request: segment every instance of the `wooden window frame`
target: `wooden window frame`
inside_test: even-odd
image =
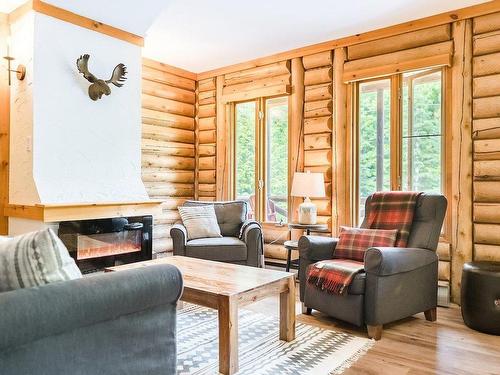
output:
[[[254,102],[256,104],[255,119],[255,184],[254,188],[255,194],[255,206],[254,219],[266,225],[276,225],[279,223],[267,221],[266,213],[267,179],[267,162],[268,158],[267,151],[267,100],[278,98],[287,98],[286,103],[288,107],[288,112],[290,112],[290,104],[287,95],[274,95],[276,96],[262,97],[249,100],[230,102],[231,136],[231,168],[230,167],[231,174],[230,178],[231,184],[231,199],[236,199],[236,164],[235,160],[236,152],[236,107],[238,104]],[[287,194],[287,221],[291,222],[291,200],[289,194]],[[290,125],[288,121],[288,144],[290,140]],[[288,158],[287,171],[288,176],[290,167],[290,158]],[[263,181],[263,185],[260,189],[260,181]]]
[[[402,72],[397,74],[352,82],[349,88],[350,121],[352,130],[350,137],[351,151],[350,155],[351,165],[351,172],[349,176],[351,201],[349,217],[352,224],[359,225],[358,211],[359,207],[359,85],[367,82],[387,79],[391,80],[390,119],[390,151],[391,157],[390,180],[391,190],[402,190],[402,131],[403,127],[402,118],[402,112],[403,108],[402,101],[403,76],[407,72]],[[451,144],[452,140],[451,129],[451,69],[446,66],[435,68],[428,68],[427,73],[434,71],[441,71],[442,123],[442,173],[442,191],[449,201],[452,197]],[[451,242],[451,215],[447,213],[445,219],[441,236],[442,241]]]

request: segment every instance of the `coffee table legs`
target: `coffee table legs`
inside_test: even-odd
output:
[[[219,347],[219,373],[226,375],[231,375],[235,373],[239,370],[238,359],[238,304],[235,297],[221,296],[218,297]],[[287,341],[293,341],[295,338],[295,306],[296,302],[295,289],[295,278],[292,276],[286,279],[287,286],[287,290],[280,294],[280,340]]]
[[[288,279],[288,291],[280,293],[280,340],[291,341],[295,339],[295,281],[293,276]]]
[[[230,375],[236,373],[238,370],[238,306],[232,298],[225,296],[219,296],[218,310],[219,342],[219,372],[225,375]]]

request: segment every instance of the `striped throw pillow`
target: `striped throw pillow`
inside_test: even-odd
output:
[[[338,258],[355,260],[360,262],[364,262],[364,257],[366,250],[372,247],[390,247],[394,246],[398,232],[398,229],[392,230],[368,229],[359,228],[341,227],[339,239],[334,251],[334,258]]]
[[[200,238],[222,237],[213,205],[205,205],[201,206],[185,206],[177,207],[183,223],[186,228],[188,240]]]
[[[43,285],[54,282],[63,281],[80,278],[82,274],[69,254],[64,244],[51,229],[40,230],[0,241],[0,292]]]

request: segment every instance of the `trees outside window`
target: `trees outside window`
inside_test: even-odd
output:
[[[235,110],[234,129],[235,168],[234,172],[235,190],[234,194],[235,198],[247,201],[251,211],[249,217],[268,222],[287,222],[288,214],[288,97],[278,97],[276,98],[263,98],[247,102],[238,103],[234,105]]]
[[[430,193],[445,193],[444,178],[444,130],[443,69],[439,68],[395,75],[387,78],[365,81],[356,84],[357,116],[357,177],[356,181],[357,211],[357,220],[359,224],[364,216],[364,204],[368,196],[376,191],[398,190],[415,191],[422,191]]]

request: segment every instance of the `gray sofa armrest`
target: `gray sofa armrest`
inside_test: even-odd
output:
[[[0,293],[0,309],[2,317],[0,321],[0,353],[47,337],[54,336],[107,321],[115,320],[121,317],[167,304],[176,304],[182,293],[183,285],[181,273],[176,267],[169,265],[155,265],[150,267],[102,274],[69,281],[50,284],[43,286]]]
[[[380,276],[387,276],[412,271],[423,267],[438,261],[438,257],[434,251],[426,249],[416,248],[379,247],[373,247],[366,251],[364,260],[365,266],[365,271]]]
[[[263,236],[261,227],[259,223],[254,220],[246,220],[242,225],[241,241],[242,239],[247,246],[247,265],[257,267],[263,267],[264,262],[263,247]]]
[[[170,230],[170,234],[172,238],[173,242],[173,254],[178,255],[185,256],[185,248],[187,241],[187,231],[185,227],[182,223],[175,223]]]
[[[319,261],[333,258],[334,249],[338,241],[338,238],[327,237],[321,236],[302,236],[299,240],[298,245],[300,258],[302,258],[314,261]]]

